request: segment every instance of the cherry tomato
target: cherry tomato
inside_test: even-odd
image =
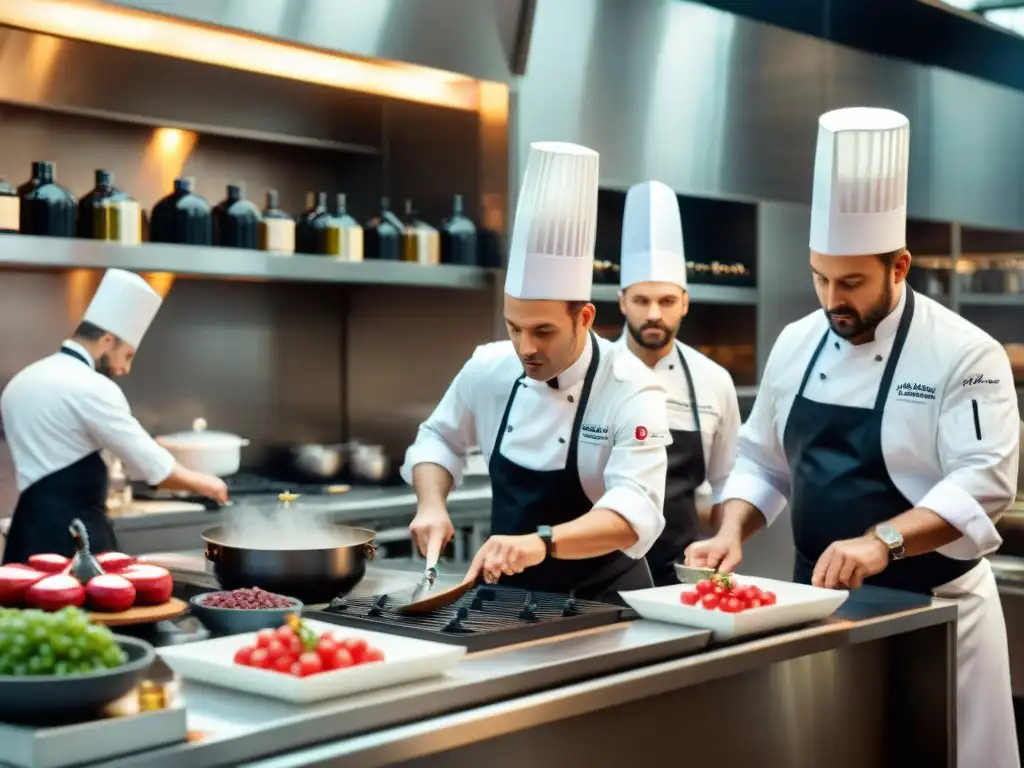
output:
[[[324,664],[325,668],[329,668],[336,654],[340,647],[333,637],[325,633],[319,640],[316,648],[316,652],[320,657]]]
[[[720,610],[727,613],[740,613],[744,608],[744,602],[735,597],[731,597],[720,602],[719,609]]]
[[[756,608],[761,607],[762,603],[761,598],[756,598],[750,602],[748,606],[750,608]]]
[[[250,655],[250,666],[265,669],[269,667],[270,663],[270,659],[267,651],[263,648],[255,648]]]
[[[288,649],[279,640],[275,638],[268,643],[265,648],[265,649],[272,662],[284,655],[288,655]]]
[[[235,664],[249,666],[251,661],[251,655],[255,648],[246,645],[245,647],[239,648],[236,652],[233,660]]]
[[[748,601],[759,598],[759,591],[755,586],[750,585],[737,588],[734,593],[736,597],[742,600]]]
[[[283,653],[271,661],[271,668],[272,668],[279,672],[286,673],[290,672],[292,665],[296,661],[295,657],[288,653]]]
[[[298,661],[294,661],[291,666],[290,674],[296,677],[303,677],[302,669],[301,665]]]
[[[713,593],[707,593],[701,597],[701,603],[702,607],[708,610],[714,610],[719,607],[720,597]]]
[[[319,655],[314,652],[305,652],[299,658],[298,663],[303,677],[319,673],[324,670],[324,665]]]
[[[357,664],[362,663],[364,655],[368,648],[367,643],[364,639],[357,637],[344,639],[340,643],[341,647],[345,648],[350,654],[353,660]]]
[[[257,632],[256,645],[259,648],[266,648],[272,640],[276,639],[275,631],[271,629],[264,629]]]
[[[335,670],[345,669],[354,665],[355,663],[351,655],[347,649],[339,647],[335,653],[329,664],[325,663],[325,668]]]
[[[684,590],[681,595],[681,603],[685,605],[694,606],[701,599],[701,595],[697,591]]]
[[[702,596],[707,593],[711,591],[715,587],[714,583],[710,580],[701,580],[695,585],[696,593]]]
[[[768,591],[764,591],[761,595],[761,601],[763,605],[768,606],[775,605],[777,601],[775,593]]]
[[[384,655],[382,651],[373,647],[368,647],[362,656],[361,663],[369,663],[384,661]]]
[[[288,647],[292,639],[297,637],[291,625],[285,624],[275,630],[276,637],[284,645]]]

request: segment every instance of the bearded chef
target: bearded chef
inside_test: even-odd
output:
[[[1019,767],[1010,684],[1006,630],[995,581],[986,556],[1002,543],[992,522],[1015,498],[1020,420],[1011,369],[1003,348],[983,331],[925,296],[914,293],[905,281],[911,260],[905,237],[910,124],[903,115],[884,109],[853,108],[834,111],[821,116],[815,165],[809,263],[823,313],[816,312],[784,328],[771,352],[752,414],[741,429],[736,466],[726,485],[722,524],[715,538],[690,545],[687,563],[731,572],[741,559],[741,541],[775,519],[790,504],[797,555],[794,580],[830,589],[871,584],[958,600],[958,765]]]
[[[661,182],[649,181],[630,188],[626,198],[622,231],[620,308],[626,320],[626,331],[618,341],[653,371],[667,392],[668,418],[672,442],[667,448],[668,466],[664,507],[665,529],[646,557],[656,586],[679,583],[674,568],[688,545],[699,537],[696,490],[708,481],[714,504],[710,520],[716,521],[725,482],[734,464],[736,440],[741,420],[736,390],[729,371],[675,337],[689,308],[683,238],[678,202],[674,190]]]
[[[467,448],[479,445],[488,464],[492,490],[491,536],[477,553],[467,577],[532,589],[597,597],[652,585],[644,556],[661,532],[669,436],[664,393],[653,375],[625,349],[597,337],[591,329],[595,314],[591,296],[597,211],[598,154],[584,147],[561,143],[532,144],[515,218],[505,286],[504,315],[510,340],[479,346],[463,367],[409,449],[401,472],[415,488],[419,507],[409,530],[423,553],[433,562],[453,532],[446,506],[447,495],[460,480]]]
[[[100,452],[105,448],[122,460],[130,475],[156,485],[188,489],[224,502],[228,498],[223,480],[186,469],[151,438],[132,415],[127,400],[112,378],[128,374],[140,342],[161,305],[161,297],[138,275],[120,270],[108,270],[73,337],[65,341],[58,352],[19,371],[0,395],[0,415],[15,467],[20,494],[7,537],[3,562],[24,562],[35,553],[57,553],[69,556],[75,551],[68,524],[78,517],[88,530],[94,552],[116,550],[115,533],[105,514],[109,472]]]

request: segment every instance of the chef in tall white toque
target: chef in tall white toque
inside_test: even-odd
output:
[[[492,492],[491,536],[478,552],[467,576],[532,589],[571,593],[590,598],[652,585],[644,556],[661,532],[669,434],[664,393],[653,374],[625,349],[597,337],[591,329],[596,314],[591,297],[597,211],[598,153],[584,147],[562,143],[532,144],[514,223],[505,288],[504,314],[510,340],[479,346],[463,367],[409,449],[401,473],[415,487],[419,507],[409,530],[430,563],[453,534],[445,499],[460,479],[467,448],[479,444],[488,463]]]
[[[107,449],[124,463],[129,475],[153,484],[188,489],[225,502],[228,494],[223,480],[186,469],[152,439],[132,415],[127,400],[112,378],[129,374],[138,346],[161,305],[161,297],[138,275],[120,270],[108,270],[72,338],[64,341],[58,352],[32,364],[14,376],[0,396],[0,417],[13,459],[20,493],[4,547],[3,562],[24,562],[35,553],[58,553],[70,556],[75,551],[68,524],[77,517],[87,526],[94,552],[117,549],[113,528],[106,516],[108,469],[100,451]]]
[[[630,187],[626,198],[622,231],[620,308],[626,320],[626,329],[618,341],[655,373],[667,393],[668,419],[673,443],[667,448],[668,466],[664,508],[666,523],[661,536],[646,556],[656,586],[678,583],[673,564],[682,560],[686,547],[698,538],[699,525],[695,491],[708,481],[714,504],[711,519],[716,521],[725,483],[735,461],[736,441],[741,419],[735,386],[727,369],[675,338],[689,309],[683,236],[677,196],[669,186],[653,180]]]
[[[752,414],[740,431],[736,466],[726,485],[721,526],[715,538],[689,546],[686,562],[731,571],[740,561],[742,540],[773,520],[790,504],[796,549],[795,580],[829,588],[877,585],[958,600],[958,765],[1019,767],[1010,685],[1006,629],[994,578],[986,556],[1002,544],[993,522],[1013,501],[1016,489],[1020,420],[1010,364],[1002,347],[982,330],[930,299],[913,292],[905,280],[911,261],[905,238],[910,123],[902,114],[883,109],[851,108],[821,116],[815,165],[809,263],[823,311],[787,325],[772,348]]]

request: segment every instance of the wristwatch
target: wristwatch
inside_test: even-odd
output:
[[[554,551],[553,532],[551,526],[539,526],[536,532],[543,542],[545,546],[546,558],[554,557]]]
[[[900,533],[894,526],[888,523],[884,523],[875,527],[872,532],[888,549],[890,561],[901,560],[904,556],[905,552],[903,536]]]

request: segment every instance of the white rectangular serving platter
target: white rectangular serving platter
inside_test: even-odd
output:
[[[849,591],[825,589],[772,579],[737,574],[734,579],[738,585],[753,585],[763,590],[774,592],[777,598],[776,605],[758,607],[734,614],[681,604],[681,593],[696,589],[692,583],[619,592],[627,604],[645,619],[709,630],[713,631],[713,639],[717,641],[731,640],[739,637],[782,629],[823,619],[834,613],[848,599]]]
[[[340,670],[328,671],[302,678],[283,673],[235,664],[232,657],[240,647],[255,645],[256,633],[247,633],[182,645],[158,649],[160,656],[177,674],[186,679],[299,704],[317,702],[442,675],[454,667],[467,652],[464,646],[438,643],[308,620],[306,624],[319,635],[326,630],[338,638],[361,638],[384,653],[384,660]]]

